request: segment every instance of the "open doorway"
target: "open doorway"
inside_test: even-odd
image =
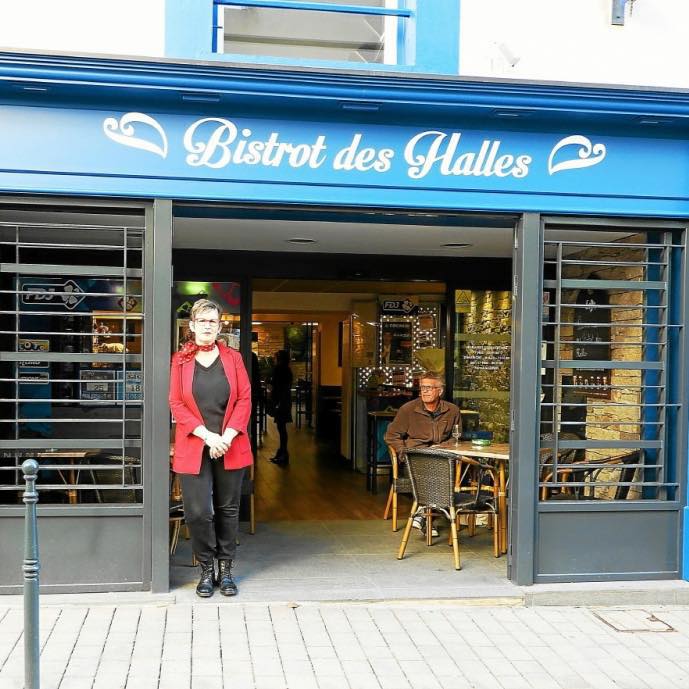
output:
[[[453,571],[445,524],[431,549],[420,536],[411,538],[404,561],[395,559],[412,498],[399,495],[399,531],[393,532],[390,520],[383,520],[389,493],[390,462],[384,440],[385,427],[400,405],[418,395],[418,376],[424,369],[439,372],[445,382],[445,397],[462,408],[465,439],[477,431],[506,442],[509,413],[512,218],[400,213],[352,213],[315,217],[311,210],[270,213],[257,209],[248,214],[222,208],[224,217],[200,218],[187,208],[174,229],[174,265],[176,282],[206,284],[217,290],[233,283],[240,297],[234,312],[239,347],[248,363],[255,353],[259,369],[253,380],[263,387],[269,385],[272,354],[286,348],[293,374],[292,422],[288,426],[290,465],[272,464],[278,443],[276,426],[269,414],[260,412],[252,425],[257,446],[254,482],[256,536],[243,535],[239,576],[243,594],[249,599],[308,598],[453,597],[476,592],[478,582],[488,582],[494,593],[504,594],[509,588],[506,557],[493,557],[491,530],[480,526],[473,537],[461,531],[462,574]],[[172,586],[190,587],[196,573],[184,565],[189,559],[188,543],[181,541],[173,561]],[[418,576],[431,574],[420,591]]]
[[[434,281],[398,282],[335,280],[256,279],[253,283],[252,349],[260,362],[261,391],[270,386],[272,356],[278,350],[288,351],[293,380],[292,411],[288,434],[289,465],[280,461],[275,419],[263,413],[258,423],[258,457],[262,464],[257,476],[256,495],[260,521],[380,519],[385,511],[388,494],[390,460],[383,436],[396,408],[412,398],[421,368],[445,372],[446,318],[446,283]],[[406,312],[392,314],[403,301]],[[402,498],[406,516],[411,503]],[[372,466],[372,453],[377,453],[377,468]],[[277,457],[276,466],[270,466],[270,460]],[[271,395],[264,393],[269,408]]]

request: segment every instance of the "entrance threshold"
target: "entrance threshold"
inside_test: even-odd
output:
[[[365,604],[491,606],[580,606],[689,605],[689,582],[681,580],[582,582],[516,586],[507,579],[505,557],[493,558],[491,533],[480,528],[472,539],[463,528],[460,533],[462,569],[456,572],[452,565],[452,549],[447,544],[447,531],[443,527],[430,548],[417,532],[413,530],[404,560],[395,558],[403,531],[392,532],[389,520],[343,520],[338,521],[290,521],[259,523],[255,537],[246,533],[246,524],[242,524],[235,572],[240,594],[234,598],[225,598],[217,592],[211,600],[215,604],[241,604],[280,603],[296,605],[358,603]],[[200,601],[194,593],[199,569],[192,566],[188,541],[181,541],[171,571],[171,594],[177,603],[193,604]]]
[[[506,576],[506,557],[495,558],[492,553],[492,532],[480,527],[471,539],[464,528],[460,533],[462,568],[459,572],[453,568],[452,549],[448,544],[447,525],[440,525],[440,534],[429,548],[418,530],[412,531],[404,560],[396,560],[403,529],[393,533],[390,521],[367,520],[278,521],[258,523],[256,536],[247,535],[242,524],[235,574],[242,602],[290,602],[357,601],[489,599],[494,603],[504,598],[520,605],[523,595],[520,588],[510,583]],[[188,540],[179,544],[171,572],[171,589],[178,598],[194,600],[199,568],[192,567]]]
[[[689,582],[677,580],[638,582],[599,582],[544,584],[525,587],[507,584],[508,594],[500,595],[488,586],[479,587],[472,591],[462,587],[456,597],[335,598],[319,598],[312,594],[304,597],[261,598],[257,589],[252,590],[246,584],[246,578],[243,573],[236,578],[241,585],[241,594],[231,599],[217,594],[209,601],[202,601],[194,593],[194,588],[190,583],[175,587],[171,593],[157,594],[146,592],[112,592],[102,593],[56,594],[41,597],[41,608],[61,608],[67,606],[151,606],[162,607],[193,604],[236,605],[284,604],[289,606],[358,605],[369,607],[412,607],[416,609],[427,607],[542,607],[546,606],[611,607],[689,606]],[[23,595],[6,595],[2,600],[4,608],[17,609],[23,607]]]

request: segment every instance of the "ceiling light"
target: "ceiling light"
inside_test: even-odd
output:
[[[286,240],[285,241],[289,243],[300,244],[306,244],[317,243],[317,240],[312,238],[298,237],[294,237]]]
[[[467,243],[446,243],[442,245],[442,247],[447,248],[463,248],[472,246],[471,244]]]
[[[219,103],[221,99],[219,94],[207,93],[182,93],[181,97],[183,101],[189,102],[206,103]]]
[[[641,124],[648,125],[666,125],[675,123],[675,118],[662,117],[644,116],[646,117],[640,117],[636,120]]]
[[[533,112],[532,110],[518,109],[498,109],[491,112],[492,116],[499,118],[511,119],[515,119],[529,117]]]
[[[367,112],[377,112],[380,108],[380,103],[370,102],[341,102],[340,105],[341,109],[350,111]]]

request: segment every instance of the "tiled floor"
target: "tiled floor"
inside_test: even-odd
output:
[[[255,535],[242,534],[237,556],[236,578],[241,594],[236,601],[281,601],[431,599],[482,597],[521,596],[521,592],[508,581],[506,575],[507,560],[505,556],[495,559],[492,554],[492,532],[479,528],[476,537],[469,538],[464,529],[460,533],[462,569],[455,572],[452,561],[452,548],[448,545],[446,528],[442,528],[433,546],[428,548],[417,530],[412,531],[405,558],[399,562],[396,557],[403,530],[393,533],[389,521],[376,520],[364,521],[309,521],[259,523]],[[193,598],[199,569],[191,567],[189,541],[181,541],[171,569],[171,586],[178,599]]]

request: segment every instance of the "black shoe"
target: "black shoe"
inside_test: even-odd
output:
[[[282,466],[289,464],[289,454],[277,454],[277,455],[269,460],[273,463]]]
[[[199,581],[196,588],[196,592],[198,596],[205,598],[211,597],[214,592],[214,588],[216,584],[214,561],[212,560],[209,562],[200,562],[201,574]]]
[[[238,591],[236,584],[233,580],[231,572],[232,564],[232,560],[218,560],[219,570],[219,586],[221,595],[232,596],[237,595]]]

